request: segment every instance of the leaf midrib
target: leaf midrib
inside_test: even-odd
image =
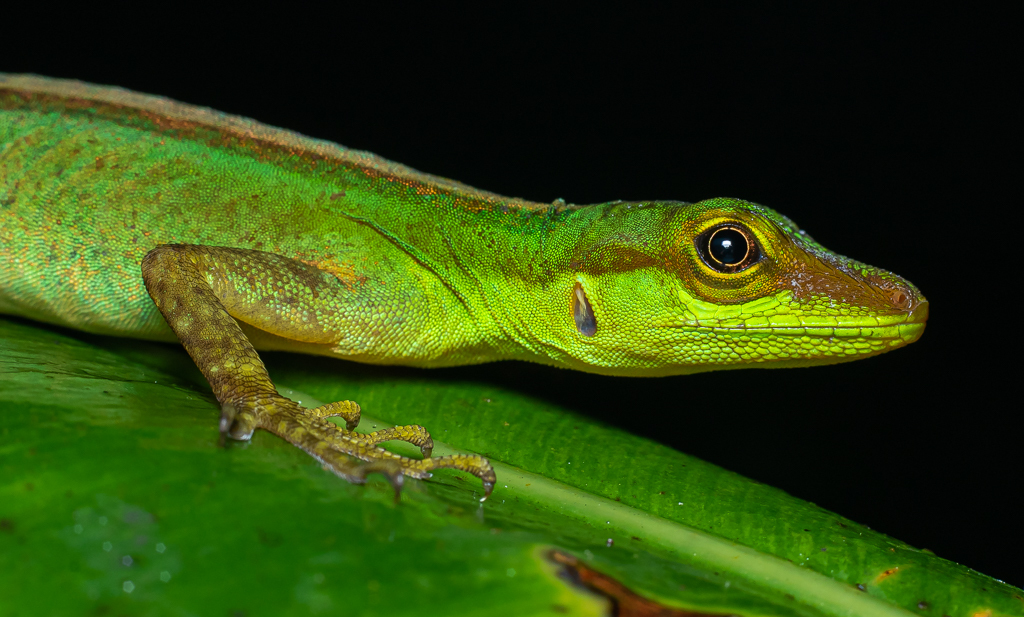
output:
[[[583,520],[595,528],[607,528],[610,535],[641,537],[646,544],[656,546],[687,562],[712,571],[728,572],[769,596],[789,594],[825,613],[839,617],[860,617],[870,615],[882,617],[906,617],[912,613],[812,570],[800,567],[789,561],[725,539],[538,474],[530,472],[491,458],[498,480],[492,499],[511,497],[548,507],[554,506],[560,514]],[[313,396],[279,385],[279,391],[293,400],[301,400],[304,406],[313,407],[324,404]],[[419,448],[402,442],[390,442],[388,449],[407,456],[419,457]],[[472,454],[435,440],[433,455]],[[360,426],[381,430],[395,425],[364,414]]]

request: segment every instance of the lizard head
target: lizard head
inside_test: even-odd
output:
[[[693,204],[675,202],[623,203],[606,205],[571,249],[575,286],[569,303],[578,332],[569,354],[589,366],[574,366],[601,373],[632,375],[664,375],[753,366],[772,368],[838,363],[875,355],[915,342],[923,333],[929,305],[917,288],[899,276],[828,251],[786,217],[769,208],[736,199],[716,198]]]

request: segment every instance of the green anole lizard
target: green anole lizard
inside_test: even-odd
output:
[[[611,375],[656,376],[735,368],[809,366],[864,358],[911,343],[923,333],[929,304],[917,289],[901,277],[830,252],[773,209],[740,200],[614,202],[594,205],[545,204],[504,197],[422,173],[369,154],[168,99],[65,80],[0,74],[0,312],[106,335],[181,342],[204,374],[221,406],[220,433],[243,441],[261,427],[300,447],[342,478],[361,483],[370,472],[384,473],[398,490],[403,474],[421,479],[437,468],[463,469],[480,477],[488,495],[496,479],[490,463],[477,455],[430,457],[431,437],[421,426],[402,426],[365,435],[355,432],[360,407],[349,400],[308,410],[278,393],[255,350],[282,350],[327,355],[361,362],[436,367],[516,359]],[[394,438],[421,446],[423,460],[394,455],[377,444]],[[347,430],[326,420],[342,416]]]

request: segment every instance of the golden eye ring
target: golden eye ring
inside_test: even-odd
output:
[[[733,224],[723,224],[715,227],[699,235],[696,239],[696,247],[701,258],[708,267],[718,272],[728,274],[740,272],[748,268],[760,259],[760,251],[752,233],[740,226]]]

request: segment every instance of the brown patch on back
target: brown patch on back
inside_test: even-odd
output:
[[[321,261],[312,260],[298,259],[297,260],[335,276],[349,291],[355,291],[356,287],[360,286],[369,280],[368,277],[357,274],[354,267],[351,264],[339,262],[329,258]]]
[[[370,177],[400,182],[420,194],[448,193],[454,196],[457,206],[474,211],[497,205],[513,209],[544,210],[550,205],[505,197],[444,178],[423,173],[367,152],[348,149],[329,142],[305,137],[289,131],[261,124],[250,119],[221,113],[208,108],[184,104],[162,97],[143,94],[115,87],[99,86],[74,80],[55,79],[29,75],[0,75],[0,109],[35,108],[53,112],[81,112],[119,124],[164,133],[175,139],[202,142],[214,147],[244,150],[260,161],[274,160],[277,165],[331,172],[342,167],[359,169]]]
[[[562,574],[572,582],[609,599],[612,607],[611,614],[617,617],[726,617],[722,614],[705,613],[669,607],[640,596],[618,581],[605,574],[591,568],[573,556],[557,550],[553,550],[548,553],[548,558],[554,562],[563,566]]]

